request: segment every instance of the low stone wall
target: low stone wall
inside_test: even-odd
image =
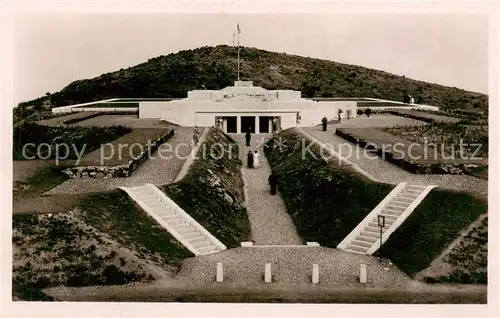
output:
[[[105,178],[128,177],[141,165],[147,160],[149,159],[149,154],[153,155],[158,150],[159,146],[171,138],[175,134],[173,129],[168,132],[168,133],[161,137],[151,144],[150,148],[146,149],[135,158],[125,165],[109,166],[78,166],[65,169],[63,172],[67,174],[69,178]]]
[[[338,128],[335,133],[341,137],[368,150],[374,150],[377,154],[377,155],[390,162],[414,174],[452,174],[456,175],[463,174],[469,174],[469,170],[479,167],[484,166],[484,164],[472,162],[468,163],[455,163],[451,161],[449,162],[431,163],[415,161],[411,161],[405,158],[395,157],[390,148],[388,147],[384,149],[377,147],[374,143],[359,137],[343,130],[344,129]]]

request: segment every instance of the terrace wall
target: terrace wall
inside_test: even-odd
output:
[[[105,178],[128,177],[141,165],[147,160],[149,159],[149,155],[153,155],[158,149],[158,147],[169,139],[175,134],[173,129],[168,132],[168,133],[161,137],[151,144],[149,148],[142,152],[135,158],[125,165],[109,166],[78,166],[65,169],[63,172],[67,174],[69,178]]]

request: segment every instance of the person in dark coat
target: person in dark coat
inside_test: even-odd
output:
[[[249,149],[247,156],[247,164],[248,168],[252,169],[254,164],[254,159],[253,152],[250,150]]]
[[[273,172],[272,172],[268,179],[268,182],[270,186],[271,194],[271,195],[275,195],[276,194],[277,186],[279,182],[278,176]]]
[[[250,146],[251,134],[248,130],[247,133],[245,135],[246,142],[246,146],[248,147]]]
[[[322,122],[322,129],[323,131],[327,131],[327,123],[328,121],[326,117],[323,117]]]

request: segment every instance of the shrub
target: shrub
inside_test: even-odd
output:
[[[369,108],[366,108],[365,111],[366,116],[369,117],[372,112],[373,111]]]

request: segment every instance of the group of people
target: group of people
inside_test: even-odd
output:
[[[253,169],[258,169],[260,165],[259,158],[260,155],[256,149],[253,153],[252,150],[249,150],[247,154],[247,164],[248,168]]]
[[[249,148],[247,155],[247,167],[250,169],[258,169],[260,165],[260,161],[259,158],[260,154],[257,150],[253,151]],[[270,189],[271,195],[276,195],[278,183],[279,182],[278,177],[273,171],[268,178],[268,184],[270,185]],[[251,133],[247,131],[246,135],[245,133],[246,145],[248,147],[250,147],[251,135]]]

